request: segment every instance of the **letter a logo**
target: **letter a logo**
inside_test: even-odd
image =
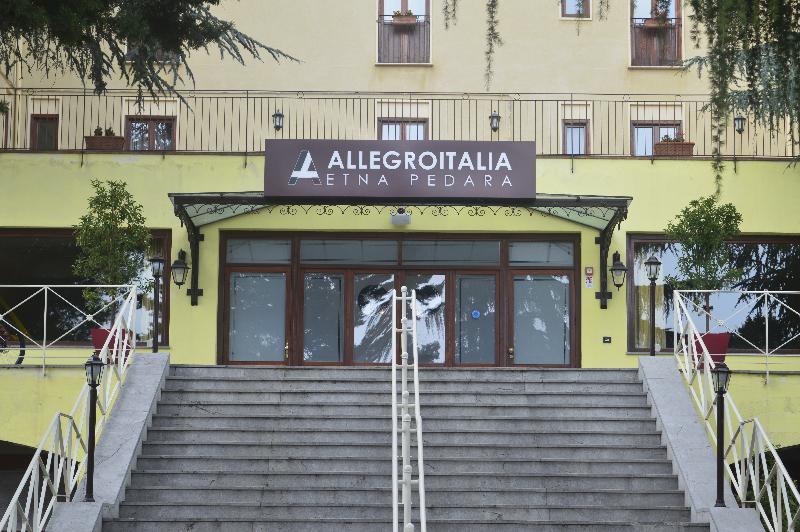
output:
[[[322,184],[309,150],[302,150],[299,155],[287,185],[293,186],[297,184],[299,179],[312,179],[314,185],[320,185]]]

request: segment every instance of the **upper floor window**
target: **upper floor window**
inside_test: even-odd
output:
[[[589,153],[588,144],[588,122],[585,120],[565,120],[564,124],[563,134],[564,144],[563,154],[567,155],[585,155]]]
[[[32,115],[30,118],[30,149],[36,151],[54,151],[58,149],[58,115],[44,114]]]
[[[682,134],[680,122],[634,122],[633,126],[632,145],[632,152],[634,156],[652,156],[654,143],[660,141],[662,138],[667,137],[674,139]]]
[[[381,119],[379,123],[380,129],[380,140],[427,140],[427,121],[419,119],[392,119]]]
[[[670,0],[666,3],[662,0],[632,0],[631,9],[632,18],[631,23],[631,66],[677,66],[682,59],[682,28],[680,14],[680,3],[676,0]]]
[[[561,0],[561,16],[567,18],[591,18],[591,4],[590,0]]]
[[[170,151],[175,149],[175,116],[127,116],[126,134],[128,149],[132,151]]]
[[[378,0],[378,63],[392,64],[417,63],[430,63],[430,0]]]

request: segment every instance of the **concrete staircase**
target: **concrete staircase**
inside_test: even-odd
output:
[[[104,522],[104,531],[382,531],[391,530],[390,389],[388,368],[257,368],[173,366],[117,519]],[[635,370],[472,369],[468,370],[420,370],[429,531],[604,531],[709,531],[709,525],[690,524],[690,515]]]

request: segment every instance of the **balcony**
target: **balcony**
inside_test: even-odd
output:
[[[631,23],[631,65],[653,67],[678,66],[682,58],[682,41],[681,20],[677,18],[667,18],[655,17],[653,18],[632,18]]]
[[[395,139],[536,141],[539,156],[602,157],[657,157],[653,144],[666,135],[681,136],[694,145],[689,149],[693,157],[711,157],[714,150],[708,97],[693,95],[623,94],[618,95],[525,93],[521,94],[391,93],[231,91],[183,91],[183,100],[175,98],[147,99],[137,105],[135,90],[110,90],[100,97],[81,89],[19,89],[0,94],[10,105],[10,112],[0,119],[0,149],[23,151],[89,151],[86,141],[96,127],[113,128],[121,142],[113,150],[145,154],[196,153],[261,153],[267,139]],[[722,149],[724,156],[781,158],[797,156],[788,121],[776,120],[776,131],[756,126],[752,117],[748,117],[746,130],[739,136],[730,125],[726,135],[728,142]],[[497,131],[492,129],[489,117],[496,111],[499,118]],[[278,115],[282,118],[281,128],[275,128]]]
[[[378,64],[425,64],[430,63],[431,40],[430,21],[429,16],[418,16],[412,15],[402,16],[383,15],[377,20],[378,50]]]

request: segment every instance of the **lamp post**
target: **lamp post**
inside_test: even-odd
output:
[[[104,364],[95,353],[85,363],[85,370],[87,382],[89,389],[89,411],[87,452],[86,475],[86,489],[84,502],[94,502],[93,491],[93,483],[95,452],[95,436],[96,420],[97,398],[97,388],[101,380],[104,366]]]
[[[724,494],[724,411],[725,405],[724,400],[724,396],[727,391],[731,377],[731,372],[725,363],[719,362],[711,369],[713,385],[717,396],[716,402],[717,408],[717,426],[716,430],[717,464],[717,478],[716,482],[717,492],[715,507],[725,507]]]
[[[489,117],[490,123],[490,127],[493,132],[498,132],[500,125],[501,115],[495,110],[493,110]]]
[[[157,353],[159,349],[159,333],[158,329],[159,319],[159,311],[160,303],[159,299],[160,291],[160,284],[163,273],[164,264],[165,262],[163,258],[159,256],[155,256],[150,259],[152,272],[154,279],[154,298],[153,321],[153,331],[152,352]]]
[[[650,356],[655,356],[656,352],[655,345],[655,314],[656,299],[655,297],[656,281],[659,277],[660,269],[662,263],[654,256],[650,256],[645,263],[648,278],[650,282]]]

